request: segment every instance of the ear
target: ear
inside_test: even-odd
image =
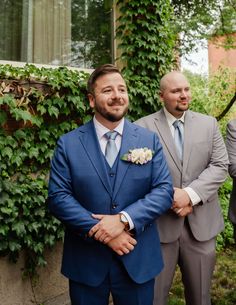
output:
[[[159,93],[160,100],[163,101],[164,100],[163,96],[163,92],[161,90]]]
[[[95,100],[94,96],[90,93],[88,94],[89,104],[92,109],[95,107]]]

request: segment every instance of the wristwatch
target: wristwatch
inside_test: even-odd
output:
[[[119,213],[120,217],[120,222],[122,222],[123,223],[125,227],[124,226],[124,231],[128,231],[130,228],[129,223],[126,217],[123,213]]]

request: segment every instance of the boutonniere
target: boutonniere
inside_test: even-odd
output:
[[[142,165],[147,163],[147,162],[151,161],[154,153],[151,149],[149,149],[146,147],[142,148],[132,149],[130,149],[127,154],[125,154],[121,157],[121,161],[122,160],[133,163]]]

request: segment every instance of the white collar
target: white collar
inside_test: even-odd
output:
[[[169,126],[172,126],[175,121],[176,121],[176,117],[175,117],[169,112],[168,111],[164,106],[163,108],[164,112]],[[185,111],[180,119],[179,117],[179,120],[184,124],[185,115]]]
[[[94,115],[93,120],[95,128],[98,138],[99,139],[101,139],[109,130],[110,132],[110,130],[99,122],[95,117]],[[116,128],[114,130],[118,132],[118,134],[122,136],[123,132],[124,125],[124,121],[125,121],[123,117],[121,121]]]

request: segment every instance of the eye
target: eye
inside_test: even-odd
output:
[[[126,88],[121,88],[120,87],[119,92],[124,93],[128,92],[127,91]]]
[[[102,91],[105,93],[110,93],[112,91],[110,90],[112,89],[108,88]]]
[[[181,91],[179,89],[175,89],[171,91],[173,92],[171,93],[177,93]]]

